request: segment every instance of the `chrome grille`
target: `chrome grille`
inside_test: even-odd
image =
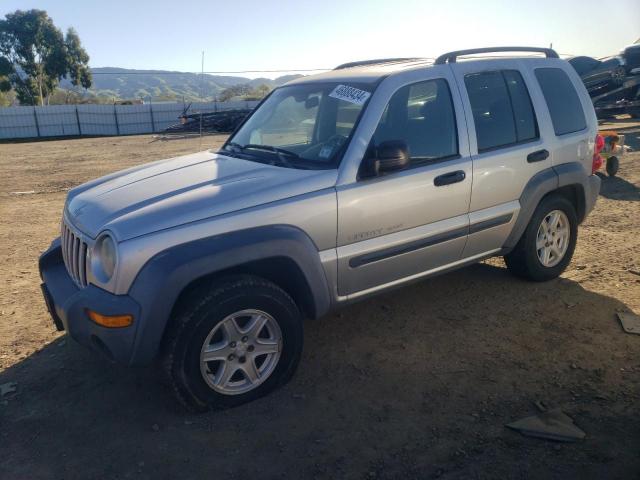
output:
[[[88,248],[87,244],[78,233],[77,233],[63,221],[61,229],[61,242],[63,258],[67,271],[75,283],[81,287],[86,287],[87,283],[87,277],[86,273],[87,267],[87,252]]]

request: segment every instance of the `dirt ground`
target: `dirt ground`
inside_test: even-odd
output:
[[[623,333],[615,314],[620,311],[640,311],[640,152],[624,156],[618,178],[605,178],[596,209],[581,228],[575,258],[561,279],[541,284],[527,283],[510,276],[499,258],[365,301],[306,325],[305,350],[298,372],[287,386],[263,399],[232,410],[198,415],[186,414],[173,399],[155,368],[129,369],[110,364],[55,331],[40,294],[36,259],[56,235],[67,188],[127,166],[198,150],[200,139],[155,141],[149,136],[0,143],[0,383],[17,382],[17,391],[0,398],[0,479],[137,478],[324,478],[569,479],[640,478],[640,336]],[[536,412],[535,401],[562,408],[588,435],[582,443],[565,444],[525,437],[504,427],[506,423]],[[219,145],[224,137],[206,137],[201,148]],[[639,127],[628,134],[628,143],[638,143]]]

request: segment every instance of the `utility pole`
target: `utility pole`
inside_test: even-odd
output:
[[[202,51],[201,60],[201,73],[200,98],[201,102],[200,113],[200,135],[199,150],[202,150],[202,142],[203,124],[202,107],[202,103],[204,102],[203,98],[204,82],[204,51]]]

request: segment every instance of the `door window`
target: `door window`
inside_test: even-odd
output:
[[[465,76],[465,83],[473,115],[479,152],[495,149],[529,141],[538,138],[538,126],[527,88],[519,72],[514,70],[505,70],[476,73]]]
[[[447,158],[458,154],[458,143],[455,116],[451,95],[447,82],[441,78],[408,85],[399,89],[392,97],[387,106],[373,137],[373,144],[378,145],[385,141],[402,140],[407,143],[412,164]]]

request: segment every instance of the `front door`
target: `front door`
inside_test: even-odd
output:
[[[338,292],[340,296],[357,296],[407,280],[460,260],[468,234],[468,210],[471,192],[472,171],[467,139],[458,135],[466,135],[461,104],[449,68],[436,67],[407,83],[392,77],[378,89],[387,92],[389,99],[371,139],[369,152],[374,152],[376,146],[385,141],[402,140],[408,145],[411,159],[410,166],[403,170],[375,177],[362,170],[357,181],[337,187],[338,207]]]

